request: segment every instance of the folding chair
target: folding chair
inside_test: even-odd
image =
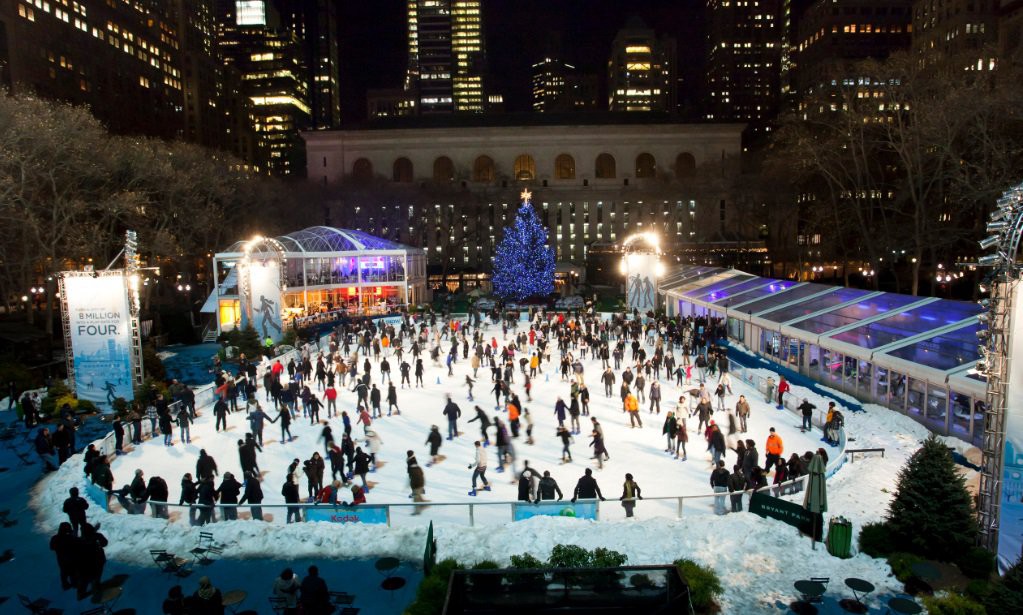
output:
[[[33,601],[23,594],[17,594],[22,605],[32,613],[38,615],[43,615],[47,612],[51,602],[43,597]]]
[[[187,566],[188,560],[178,557],[173,554],[161,549],[151,549],[150,553],[153,560],[163,572],[175,574],[176,576],[183,577],[188,576],[191,572]]]
[[[276,615],[281,615],[284,611],[286,607],[286,599],[282,597],[269,597],[268,599],[270,603],[272,609]]]
[[[831,579],[827,577],[811,577],[810,580],[816,582],[820,583],[824,586],[826,591],[828,585]],[[822,602],[823,598],[823,594],[812,601],[813,602]]]
[[[196,562],[206,565],[214,561],[209,555],[221,555],[223,551],[224,547],[215,543],[212,533],[210,532],[200,531],[198,545],[189,552],[194,556]]]
[[[349,605],[354,604],[355,596],[349,593],[340,591],[329,592],[330,600],[333,604],[340,606]]]

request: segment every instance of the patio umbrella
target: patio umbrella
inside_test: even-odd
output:
[[[825,476],[825,465],[822,458],[819,454],[815,454],[810,462],[803,506],[812,513],[823,513],[827,511],[827,498]],[[815,534],[816,530],[816,514],[814,514],[811,530],[811,539],[814,550],[816,546]]]

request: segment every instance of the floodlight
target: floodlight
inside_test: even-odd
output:
[[[988,255],[984,255],[979,258],[976,265],[983,267],[992,267],[998,265],[1002,258],[1001,254],[992,254]]]
[[[991,222],[987,223],[986,228],[987,233],[997,233],[1002,232],[1009,229],[1010,223],[1007,221],[1001,220],[1003,221]]]
[[[980,248],[984,250],[988,250],[998,245],[1001,240],[1000,235],[992,235],[978,242],[980,247]]]

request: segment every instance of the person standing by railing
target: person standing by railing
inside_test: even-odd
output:
[[[731,494],[730,498],[731,502],[731,512],[742,512],[742,504],[743,492],[745,491],[747,484],[746,480],[742,473],[740,464],[737,464],[733,466],[733,472],[728,478],[728,489]]]
[[[730,475],[725,468],[724,460],[716,460],[716,466],[710,476],[710,483],[715,493],[723,493],[728,491],[728,487]],[[725,495],[720,495],[715,497],[714,509],[716,515],[723,515],[727,513],[725,506]]]
[[[642,500],[641,490],[638,484],[634,481],[631,473],[625,474],[625,481],[623,485],[623,493],[620,499],[622,505],[625,509],[627,518],[634,517],[634,510],[637,500]]]

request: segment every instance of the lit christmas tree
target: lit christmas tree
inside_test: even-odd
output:
[[[530,202],[531,194],[527,189],[521,193],[522,202],[513,225],[505,228],[503,237],[497,248],[494,264],[493,285],[496,294],[506,300],[521,300],[531,297],[545,297],[553,293],[555,263],[553,251],[547,244],[547,231],[538,218]]]

